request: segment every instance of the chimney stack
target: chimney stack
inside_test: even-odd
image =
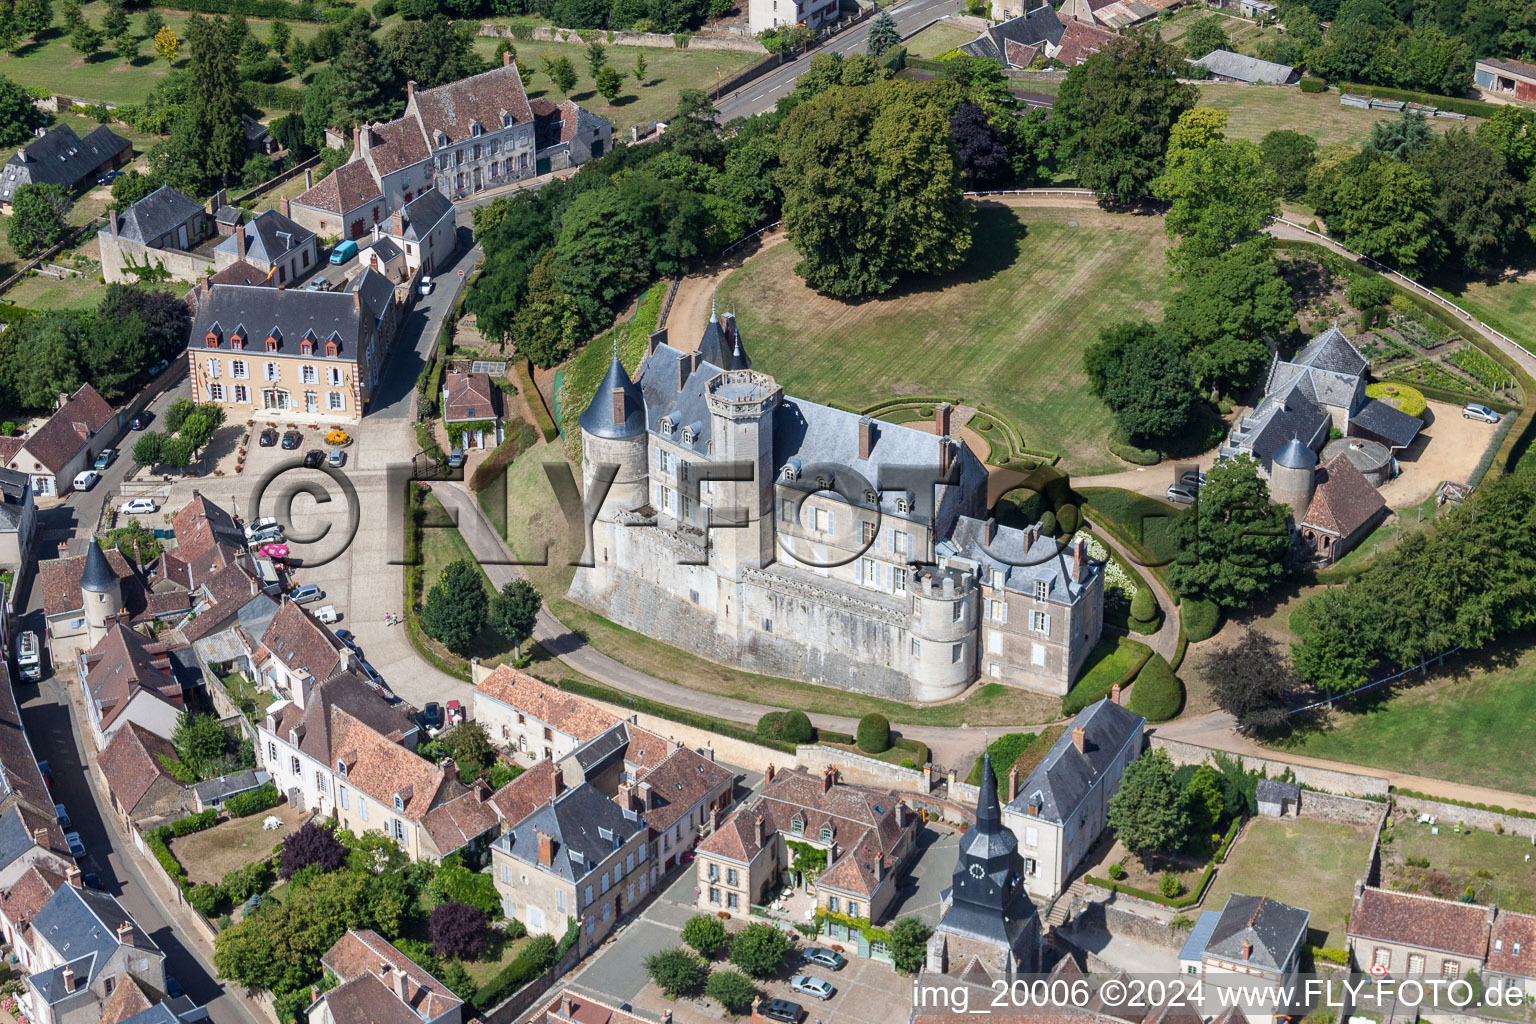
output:
[[[502,66],[506,67],[511,65],[512,59],[510,51],[504,51],[502,55]]]
[[[828,792],[832,789],[836,773],[834,768],[830,764],[824,768],[822,780],[824,793]]]
[[[899,828],[905,829],[907,822],[907,809],[904,801],[898,800],[895,809],[897,823]]]
[[[990,518],[985,521],[984,529],[985,543],[990,544],[994,541],[996,534],[997,524],[995,519]]]
[[[765,843],[765,818],[761,813],[757,813],[754,823],[755,839],[759,848],[763,847]]]
[[[570,1018],[572,1011],[569,989],[562,992],[560,1003],[560,1013],[563,1017]]]
[[[34,843],[39,844],[45,843],[47,839],[47,829],[42,827],[33,828],[33,837]]]
[[[1040,810],[1039,804],[1031,803],[1027,807],[1027,814],[1032,817],[1038,817]]]
[[[620,783],[617,789],[616,798],[616,802],[623,810],[634,810],[634,795],[632,785],[627,781]]]
[[[1072,733],[1072,738],[1073,744],[1080,753],[1084,751],[1085,745],[1085,732],[1082,726],[1074,726]]]
[[[360,151],[362,126],[360,123],[353,126],[353,150],[355,154]]]
[[[874,426],[873,419],[867,415],[861,417],[858,424],[858,431],[859,459],[870,459],[874,442]]]
[[[417,87],[417,82],[414,80],[409,80],[406,84],[407,99],[408,101],[412,98]]]
[[[947,401],[936,404],[935,411],[935,433],[941,437],[948,437],[951,432],[951,406]]]
[[[776,770],[774,765],[770,763],[767,767],[765,774],[765,785],[773,782]]]
[[[72,865],[67,869],[67,880],[70,885],[76,888],[80,888],[83,886],[82,877],[82,873],[78,866]]]
[[[280,213],[285,217],[291,217],[291,211],[290,200],[287,196],[283,196],[280,200]]]
[[[1121,686],[1118,682],[1112,686],[1111,697],[1112,702],[1118,705],[1121,703]]]
[[[558,765],[553,765],[552,777],[551,800],[555,799],[562,793],[564,786],[563,773]]]
[[[1250,960],[1251,956],[1252,946],[1251,940],[1245,939],[1243,943],[1243,960],[1246,961]]]
[[[1008,784],[1008,801],[1012,801],[1017,795],[1019,780],[1019,769],[1016,765],[1009,769]]]
[[[242,213],[235,227],[236,245],[237,257],[243,259],[246,254],[246,235]]]
[[[404,229],[404,218],[401,210],[397,209],[391,214],[391,229],[392,233],[398,236],[403,235]]]
[[[61,975],[62,985],[65,992],[73,992],[75,987],[75,974],[72,968],[67,963],[62,969]]]
[[[132,922],[124,920],[118,927],[117,932],[117,939],[120,945],[134,945],[134,928]]]
[[[538,846],[538,857],[540,865],[547,867],[551,866],[553,861],[553,837],[541,831],[536,833]]]
[[[117,212],[109,211],[108,216],[111,237],[117,238],[119,234],[119,216]]]
[[[1080,537],[1074,540],[1073,549],[1073,575],[1075,580],[1080,582],[1085,578],[1087,569],[1086,560],[1086,540]]]
[[[305,189],[307,191],[313,187],[313,177],[312,168],[306,168],[304,172],[305,180]]]
[[[939,443],[940,447],[939,454],[939,469],[941,482],[946,482],[951,470],[953,458],[953,441],[948,433],[941,435]]]
[[[876,883],[882,882],[884,875],[884,864],[883,851],[876,850],[873,867],[874,879]]]
[[[409,981],[406,972],[397,968],[392,971],[392,988],[397,997],[403,1002],[409,1002],[408,995]]]

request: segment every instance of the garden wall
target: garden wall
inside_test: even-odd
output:
[[[1390,789],[1387,781],[1382,777],[1312,767],[1247,755],[1232,754],[1196,744],[1160,737],[1154,729],[1149,738],[1149,747],[1165,750],[1175,765],[1203,763],[1214,754],[1220,753],[1238,759],[1246,770],[1263,770],[1272,778],[1290,770],[1297,783],[1328,793],[1360,797],[1387,796]]]
[[[726,35],[682,34],[686,41],[685,47],[679,47],[676,36],[662,33],[640,33],[624,31],[579,30],[545,26],[538,26],[531,30],[530,39],[541,42],[566,42],[582,44],[595,40],[605,45],[636,46],[659,48],[682,48],[704,50],[726,50],[762,54],[768,52],[755,38]],[[478,35],[502,38],[514,38],[511,27],[482,22]]]
[[[1536,835],[1536,819],[1495,811],[1463,806],[1421,797],[1393,794],[1393,805],[1402,813],[1429,814],[1443,823],[1459,822],[1474,828],[1492,831],[1497,823],[1508,833],[1525,836]]]
[[[1387,808],[1386,804],[1380,801],[1367,800],[1310,789],[1302,792],[1300,799],[1299,815],[1306,817],[1344,824],[1377,826]]]
[[[929,777],[922,769],[908,769],[843,749],[814,744],[797,746],[795,757],[809,768],[830,764],[837,767],[844,782],[925,794],[930,790]]]
[[[533,979],[512,993],[506,1000],[479,1015],[478,1019],[485,1024],[511,1024],[550,993],[556,981],[575,966],[581,958],[574,946],[551,970]]]
[[[1176,929],[1159,917],[1133,910],[1121,905],[1123,894],[1116,894],[1110,902],[1091,901],[1078,919],[1079,923],[1091,928],[1102,928],[1111,935],[1175,951],[1180,950],[1188,934],[1188,929]]]

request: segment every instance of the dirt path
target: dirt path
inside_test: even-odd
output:
[[[668,344],[682,351],[691,351],[696,347],[710,316],[711,301],[721,283],[748,259],[783,242],[786,237],[781,229],[776,229],[761,236],[754,242],[742,246],[726,258],[714,264],[706,270],[683,278],[678,285],[667,320]]]

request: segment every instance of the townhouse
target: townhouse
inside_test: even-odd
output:
[[[252,658],[257,684],[262,688],[286,697],[302,708],[308,704],[312,689],[355,668],[355,656],[337,637],[300,604],[285,599],[274,614]]]
[[[463,1001],[436,977],[371,929],[350,929],[321,958],[322,965],[337,984],[318,997],[307,1011],[308,1024],[354,1024],[365,1021],[375,1022],[414,1021],[423,1024],[459,1024],[464,1019]]]
[[[108,784],[114,808],[127,826],[149,819],[183,814],[191,811],[193,802],[189,787],[174,777],[165,766],[178,760],[174,747],[167,739],[131,721],[119,728],[98,755],[98,763]]]
[[[1494,913],[1492,908],[1417,894],[1384,890],[1360,883],[1356,888],[1348,920],[1347,945],[1357,969],[1392,978],[1421,977],[1459,978],[1482,967],[1487,956]]]
[[[288,217],[288,201],[284,198],[281,211],[270,208],[256,215],[249,224],[244,223],[243,214],[237,211],[233,231],[213,248],[213,263],[215,270],[222,271],[242,261],[279,287],[297,284],[319,266],[319,255],[315,233]]]
[[[630,807],[643,815],[655,838],[654,852],[663,874],[678,864],[683,854],[693,850],[700,840],[716,828],[732,802],[735,773],[691,748],[676,746],[658,765],[640,775],[637,781],[625,781],[619,785],[616,799],[619,807]]]
[[[169,739],[185,704],[182,684],[172,674],[166,645],[130,629],[119,620],[110,625],[104,638],[78,659],[78,673],[83,683],[92,738],[97,750],[105,748],[118,730],[132,722],[155,735]]]
[[[1290,1011],[1292,1006],[1273,1002],[1274,994],[1295,984],[1311,912],[1262,896],[1253,896],[1231,893],[1221,909],[1202,912],[1180,952],[1180,966],[1185,973],[1201,977],[1205,983],[1234,992],[1241,990],[1249,995],[1227,997],[1227,1004],[1242,1005],[1249,1019],[1257,1024],[1265,1024]]]
[[[58,888],[32,920],[31,929],[37,963],[28,979],[21,1001],[34,1024],[96,1024],[103,1019],[103,1006],[121,984],[137,982],[156,992],[165,992],[164,953],[113,897],[102,892],[65,885]]]
[[[493,743],[527,754],[538,760],[561,760],[582,744],[588,742],[618,723],[618,718],[590,702],[559,690],[507,665],[497,668],[477,684],[473,697],[473,718],[482,723]]]
[[[42,426],[25,438],[0,438],[0,466],[30,476],[34,494],[40,498],[61,497],[72,490],[75,476],[88,468],[102,449],[109,447],[119,425],[118,417],[109,404],[87,383],[70,395],[61,395],[57,409]]]

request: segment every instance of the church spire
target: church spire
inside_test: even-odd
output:
[[[995,834],[1001,827],[1001,820],[996,777],[990,759],[990,752],[986,751],[984,755],[980,784],[976,820],[976,829],[985,834]]]

